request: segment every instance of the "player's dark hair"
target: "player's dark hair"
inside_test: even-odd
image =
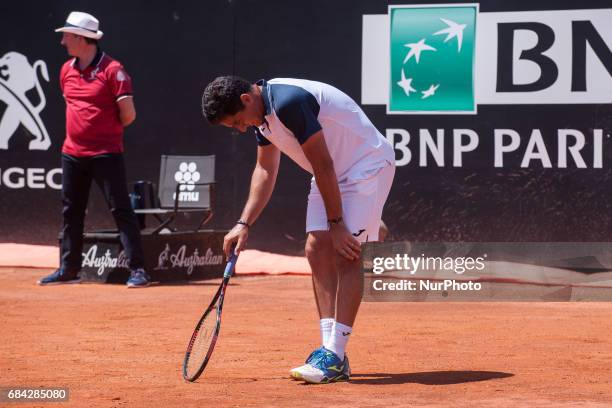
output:
[[[98,44],[98,40],[96,39],[91,38],[83,36],[84,39],[87,44]]]
[[[252,86],[250,82],[242,78],[235,76],[222,76],[216,78],[206,86],[202,98],[202,112],[210,124],[218,124],[226,115],[233,115],[242,110],[244,106],[240,98],[241,94],[250,92]]]

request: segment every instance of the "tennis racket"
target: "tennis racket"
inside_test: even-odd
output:
[[[220,331],[222,307],[225,293],[229,280],[233,273],[238,256],[232,250],[231,255],[225,269],[222,282],[211,302],[196,326],[187,347],[182,369],[183,377],[186,380],[192,382],[199,378],[206,366],[211,356]]]

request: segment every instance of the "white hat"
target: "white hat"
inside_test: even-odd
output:
[[[87,13],[74,11],[70,13],[64,26],[56,29],[55,32],[66,32],[90,38],[95,39],[99,39],[103,36],[103,32],[99,30],[99,21],[93,16]]]

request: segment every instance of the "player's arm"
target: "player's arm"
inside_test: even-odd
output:
[[[252,175],[250,189],[249,197],[241,216],[241,219],[250,225],[254,223],[261,213],[267,204],[272,194],[277,177],[280,160],[280,150],[272,144],[264,146],[258,146],[257,153],[257,161]]]
[[[319,130],[308,138],[302,145],[302,148],[313,169],[315,180],[324,202],[328,219],[330,220],[342,217],[342,202],[336,174],[335,173],[333,162],[326,145],[322,130]],[[346,259],[355,260],[359,258],[360,248],[360,244],[352,235],[343,222],[330,224],[330,232],[335,250]]]
[[[280,150],[272,144],[262,145],[258,146],[257,153],[257,161],[252,174],[249,196],[241,215],[240,219],[250,225],[254,223],[268,203],[273,191],[277,177],[280,160]],[[236,243],[235,253],[239,253],[244,247],[248,238],[248,226],[241,224],[236,224],[232,230],[224,237],[224,253],[228,256],[232,244]]]
[[[136,118],[136,112],[132,95],[124,95],[117,100],[117,104],[119,111],[119,117],[121,124],[125,127],[129,126]]]

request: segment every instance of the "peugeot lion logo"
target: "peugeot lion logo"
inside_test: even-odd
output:
[[[39,72],[48,83],[49,79],[46,63],[40,59],[32,65],[28,62],[27,57],[17,52],[7,52],[0,60],[0,100],[8,106],[0,120],[0,150],[7,150],[9,141],[21,124],[35,137],[29,144],[29,150],[48,150],[51,144],[46,128],[40,117],[40,113],[46,107],[46,99],[39,82]],[[27,98],[26,93],[35,88],[39,101],[36,106]]]

